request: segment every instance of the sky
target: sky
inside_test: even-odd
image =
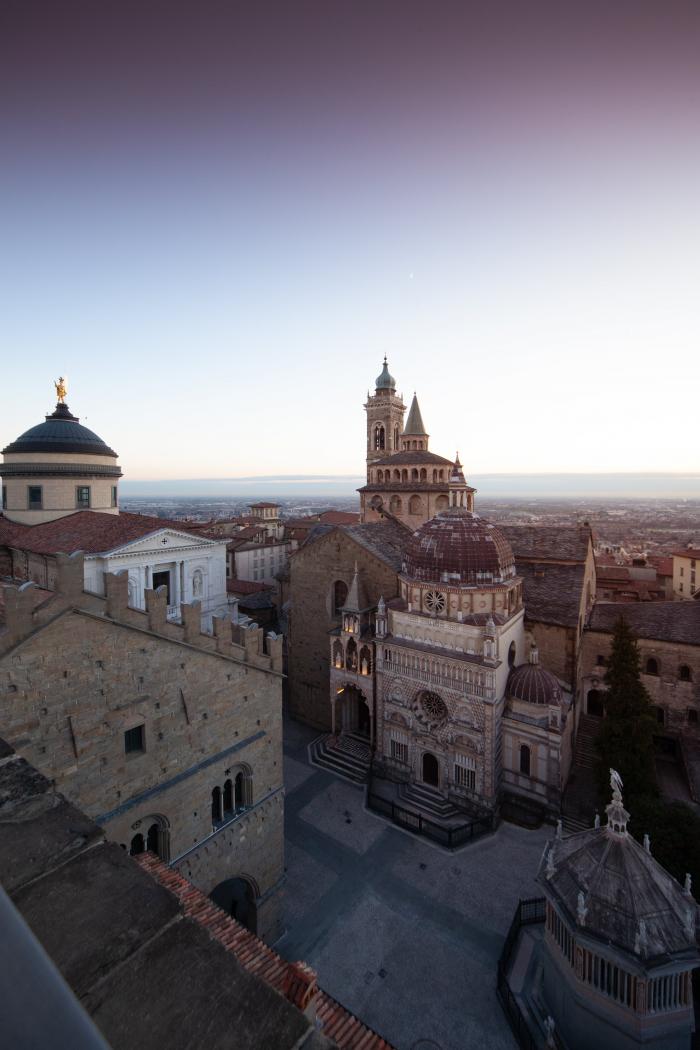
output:
[[[467,472],[700,472],[697,414],[700,320],[700,6],[684,0],[568,3],[318,2],[45,2],[6,0],[0,7],[0,334],[4,397],[0,434],[3,446],[54,408],[53,378],[67,375],[70,409],[117,450],[127,480],[363,472],[365,451],[364,401],[386,356],[407,402],[416,389],[434,450],[450,457],[458,449]]]

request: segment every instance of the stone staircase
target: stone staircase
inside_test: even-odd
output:
[[[371,755],[369,744],[365,738],[352,734],[346,733],[336,737],[328,734],[316,738],[309,746],[309,760],[313,764],[346,779],[362,785],[367,781],[370,767]]]
[[[398,790],[399,801],[401,805],[405,805],[417,810],[430,819],[447,822],[455,820],[465,821],[465,815],[446,799],[437,790],[423,784],[401,784]]]
[[[595,739],[601,723],[601,719],[581,714],[573,762],[571,772],[562,803],[562,822],[564,831],[570,834],[593,827],[595,814],[598,802],[596,776],[597,753],[595,747]]]

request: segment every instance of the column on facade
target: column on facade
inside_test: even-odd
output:
[[[185,575],[184,560],[180,560],[178,564],[179,597],[179,603],[182,603],[186,601],[185,594]]]

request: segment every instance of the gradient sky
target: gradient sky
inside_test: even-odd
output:
[[[0,338],[4,392],[2,446],[53,408],[53,377],[68,374],[70,408],[113,446],[129,479],[292,473],[356,473],[364,467],[364,403],[385,352],[406,399],[417,389],[433,449],[449,456],[458,448],[467,471],[699,471],[697,427],[700,315],[700,4],[670,0],[490,4],[403,2],[154,3],[5,0],[0,9]]]

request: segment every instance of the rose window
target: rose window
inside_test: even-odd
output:
[[[435,591],[429,591],[425,596],[425,602],[426,606],[431,613],[438,614],[444,612],[446,605],[446,598],[443,593]]]
[[[436,726],[440,725],[446,721],[449,715],[447,707],[445,703],[437,694],[429,692],[424,692],[421,696],[419,701],[421,720],[432,726]]]

